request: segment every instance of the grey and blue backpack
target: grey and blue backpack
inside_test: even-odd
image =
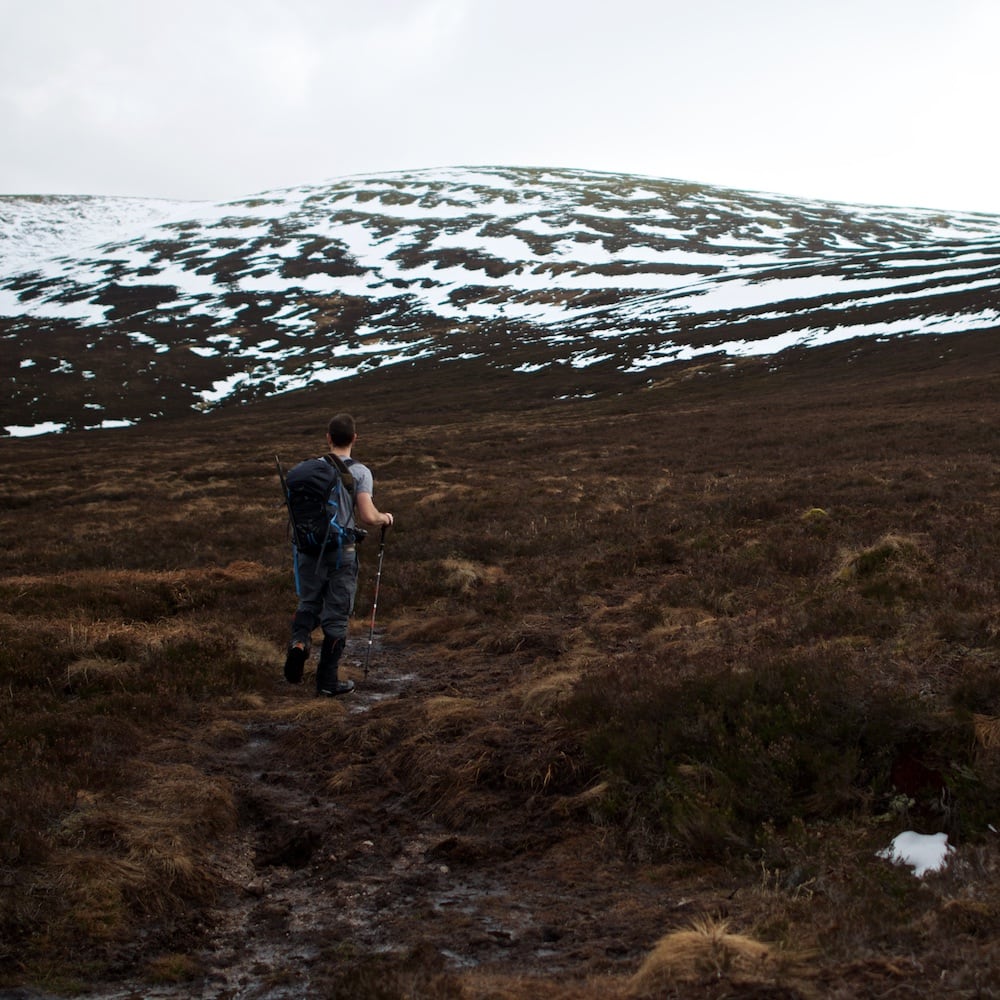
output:
[[[293,543],[299,551],[312,556],[321,556],[328,548],[335,547],[338,552],[343,545],[355,541],[357,532],[341,523],[350,521],[354,502],[354,480],[345,461],[334,455],[327,455],[320,458],[309,459],[299,463],[289,470],[283,481]]]

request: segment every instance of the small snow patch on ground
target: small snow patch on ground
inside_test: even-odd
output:
[[[877,856],[899,864],[905,864],[913,867],[915,876],[919,878],[930,872],[943,868],[954,849],[948,843],[947,835],[943,833],[924,835],[911,831],[906,831],[896,836],[889,847],[879,852]]]

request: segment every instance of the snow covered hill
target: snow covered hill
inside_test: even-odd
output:
[[[0,423],[10,435],[117,425],[331,381],[384,365],[458,363],[473,358],[524,377],[553,365],[651,376],[660,366],[695,357],[762,355],[854,338],[956,333],[1000,327],[1000,217],[811,202],[630,175],[520,168],[454,168],[347,178],[326,185],[288,189],[225,204],[60,197],[0,197],[0,376],[7,391],[0,401]]]

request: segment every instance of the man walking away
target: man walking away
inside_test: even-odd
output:
[[[350,456],[357,438],[355,419],[349,414],[338,414],[330,420],[327,432],[329,455],[324,459],[347,473],[333,490],[328,500],[328,511],[334,522],[318,551],[306,551],[293,530],[293,558],[298,605],[292,621],[291,638],[284,667],[284,677],[291,683],[300,683],[316,625],[322,628],[323,640],[316,675],[316,695],[330,697],[346,694],[355,689],[352,680],[338,680],[338,665],[346,643],[349,619],[353,609],[358,577],[357,541],[365,536],[358,526],[386,528],[394,524],[393,514],[380,512],[373,502],[373,475],[367,467]]]

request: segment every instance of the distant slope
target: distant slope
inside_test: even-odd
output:
[[[425,364],[476,358],[525,376],[553,365],[643,377],[666,363],[708,355],[770,354],[847,339],[988,330],[1000,326],[1000,217],[810,202],[629,175],[511,168],[453,169],[348,178],[323,186],[288,189],[226,204],[186,204],[128,199],[0,198],[0,374],[9,390],[0,401],[0,425],[13,435],[129,422],[278,393],[392,364]]]

